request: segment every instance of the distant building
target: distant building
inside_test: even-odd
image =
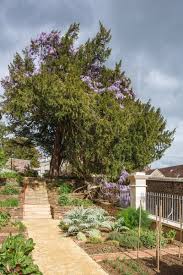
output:
[[[178,166],[174,166],[162,168],[146,170],[146,175],[148,175],[152,177],[166,177],[179,178],[183,178],[183,165],[176,165]]]
[[[43,175],[49,172],[50,168],[50,164],[51,158],[49,157],[43,157],[39,159],[39,164],[40,164],[38,168],[34,168],[34,171],[35,169],[38,173],[38,175],[42,177]]]
[[[31,164],[30,160],[18,159],[14,158],[10,158],[10,160],[9,158],[5,166],[8,169],[15,170],[19,172],[23,172],[28,169],[30,168]]]

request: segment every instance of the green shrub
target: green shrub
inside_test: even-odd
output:
[[[140,209],[137,209],[129,207],[129,208],[121,210],[118,215],[119,218],[123,218],[124,220],[124,225],[129,228],[132,229],[138,227],[139,223],[139,217]],[[148,212],[142,209],[141,214],[141,226],[144,228],[148,228],[150,225],[151,221],[148,216]]]
[[[11,236],[6,239],[3,243],[1,248],[0,249],[0,274],[5,275],[12,274],[23,274],[40,275],[42,274],[39,270],[38,266],[33,263],[33,259],[32,258],[31,253],[34,248],[34,244],[32,239],[30,239],[26,240],[23,236],[19,235],[15,236]]]
[[[72,198],[67,194],[63,194],[59,196],[58,201],[59,205],[64,206],[80,206],[87,207],[92,205],[93,204],[90,200],[86,199]]]
[[[77,236],[77,240],[84,242],[88,241],[87,240],[86,235],[84,233],[80,232],[78,232],[76,238]]]
[[[29,168],[30,169],[27,169],[21,174],[25,177],[38,177],[38,171],[34,170]]]
[[[137,248],[138,240],[138,236],[137,232],[130,230],[125,233],[121,234],[121,237],[119,241],[120,246],[127,248],[137,249],[135,248]],[[142,246],[141,240],[139,243],[140,247]]]
[[[6,212],[2,212],[1,210],[0,215],[0,229],[5,226],[8,225],[9,222],[11,217],[10,218],[10,214]]]
[[[151,230],[144,230],[141,232],[141,236],[140,238],[142,243],[144,247],[149,248],[155,248],[156,246],[156,232]]]
[[[108,237],[108,240],[112,240],[117,241],[119,242],[120,246],[127,248],[131,248],[133,249],[137,248],[138,239],[138,235],[136,231],[132,230],[130,230],[124,233],[116,232],[115,231],[110,233]],[[141,245],[141,240],[140,242],[140,247]]]
[[[102,239],[93,237],[89,237],[89,243],[95,244],[102,243]]]
[[[96,207],[90,208],[77,207],[67,213],[64,218],[60,225],[62,229],[63,227],[63,223],[68,227],[67,231],[68,235],[74,235],[78,233],[79,232],[85,232],[91,229],[99,229],[103,227],[110,229],[108,230],[112,230],[113,226],[112,217],[108,216],[108,214],[105,210]]]
[[[113,240],[106,240],[105,243],[106,243],[113,246],[119,247],[119,241]]]
[[[87,207],[93,205],[92,201],[88,200],[90,199],[86,199],[74,198],[76,199],[71,199],[71,205],[76,206],[80,206]]]
[[[18,229],[19,233],[21,233],[25,232],[26,228],[26,226],[20,221],[16,221],[13,223],[13,227],[14,226]]]
[[[116,222],[114,224],[114,230],[120,232],[126,231],[130,229],[128,227],[124,225],[124,218],[122,217],[120,218],[118,218]]]
[[[67,224],[63,222],[65,221],[61,220],[59,224],[60,229],[64,231],[64,232],[68,231],[69,227],[70,226],[66,225]]]
[[[58,201],[59,205],[63,206],[67,206],[71,205],[71,201],[70,197],[66,194],[62,194],[64,195],[60,195],[58,199]]]
[[[10,198],[2,201],[0,201],[0,207],[18,207],[19,203],[18,199],[14,198]]]
[[[147,230],[142,230],[141,233],[140,239],[141,241],[143,246],[147,248],[155,248],[156,246],[156,233],[157,235],[156,231],[145,229]],[[167,240],[164,235],[162,231],[161,238],[161,246],[163,247],[167,244]]]
[[[166,238],[168,243],[172,243],[174,240],[176,236],[176,231],[174,230],[169,230],[169,231],[165,233],[165,238]]]
[[[120,232],[114,231],[112,232],[110,232],[107,238],[107,240],[115,241],[120,242],[120,239],[122,234]]]
[[[101,243],[102,237],[100,230],[96,229],[90,229],[92,230],[88,231],[89,241],[92,240],[93,242],[93,240],[97,242],[97,239],[99,243],[100,241]]]
[[[4,171],[0,172],[0,177],[3,178],[9,178],[7,179],[12,178],[17,178],[18,173],[15,171]]]
[[[19,189],[14,185],[16,184],[11,183],[7,183],[0,192],[0,194],[7,195],[15,195],[19,194]]]
[[[12,179],[16,179],[17,183],[21,184],[23,182],[23,178],[20,174],[15,171],[3,171],[1,172],[0,173],[0,178]]]
[[[63,182],[62,181],[59,185],[59,187],[58,191],[60,195],[64,194],[68,194],[72,192],[73,189],[71,185],[67,183]]]

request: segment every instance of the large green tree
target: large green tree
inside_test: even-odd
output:
[[[112,52],[108,45],[111,38],[110,32],[101,23],[99,31],[94,38],[88,40],[77,48],[75,46],[79,31],[79,24],[72,24],[63,36],[56,30],[48,34],[42,33],[38,39],[32,40],[30,46],[22,51],[22,55],[17,53],[9,67],[9,75],[2,80],[4,91],[3,111],[7,116],[12,131],[15,135],[26,137],[41,147],[52,156],[50,168],[50,173],[53,177],[58,175],[60,165],[65,161],[71,163],[77,174],[85,176],[91,173],[103,173],[115,177],[124,166],[128,169],[135,169],[140,168],[161,157],[166,148],[171,144],[173,133],[166,130],[166,123],[158,110],[154,110],[150,105],[136,101],[130,80],[121,69],[121,61],[117,63],[114,69],[110,68],[105,64]],[[156,128],[154,122],[157,122]]]
[[[6,138],[4,141],[3,148],[6,158],[14,158],[21,159],[30,160],[31,164],[31,167],[39,167],[39,157],[41,156],[39,152],[32,143],[27,138],[19,137],[15,137],[13,138]]]

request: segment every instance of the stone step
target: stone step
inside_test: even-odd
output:
[[[37,213],[38,212],[42,212],[49,213],[50,211],[50,209],[48,208],[36,208],[38,209],[30,208],[24,208],[24,213],[27,212],[32,212],[33,214],[33,212]]]
[[[25,201],[39,201],[37,202],[42,201],[47,201],[48,203],[48,198],[25,198],[24,202]]]
[[[50,208],[50,204],[44,205],[46,204],[40,205],[42,204],[37,205],[39,206],[35,205],[24,204],[24,208],[34,208],[34,209],[42,207],[45,208]]]
[[[48,198],[25,198],[24,201],[48,201]]]
[[[31,214],[29,213],[34,214],[35,213],[36,214],[40,213],[41,214],[50,214],[50,211],[46,210],[48,211],[40,211],[42,210],[38,211],[34,211],[28,210],[30,211],[24,210],[24,214]]]
[[[25,197],[25,200],[48,200],[48,198],[46,197],[35,197],[29,198],[31,197]]]
[[[25,198],[24,202],[25,201],[31,201],[29,202],[34,201],[38,201],[36,202],[45,201],[43,202],[47,201],[48,203],[48,199],[46,198],[31,198],[33,199],[29,198]]]
[[[51,219],[52,217],[51,216],[49,217],[35,216],[28,216],[23,218],[25,219],[23,220],[30,220],[39,219],[37,220],[42,219]]]
[[[33,192],[35,193],[31,192],[26,192],[26,194],[25,192],[26,196],[33,196],[37,195],[35,196],[42,195],[44,196],[45,194],[47,197],[47,192]]]
[[[37,206],[42,205],[48,205],[48,203],[47,202],[43,203],[45,202],[38,202],[40,203],[36,202],[25,202],[31,206],[34,206],[39,205]]]
[[[29,213],[24,213],[24,217],[32,216],[32,217],[36,216],[45,217],[51,217],[51,214],[49,213],[40,213],[42,212],[35,213],[29,212],[31,213],[27,212]]]
[[[25,216],[24,219],[50,219],[53,217],[50,216],[46,216],[44,217],[40,215],[35,216],[37,215],[33,216],[35,215],[31,215],[29,216]]]
[[[35,197],[29,198],[31,197],[25,197],[25,200],[47,200],[48,202],[48,198],[46,197]]]
[[[34,182],[32,185],[28,186],[25,192],[24,206],[23,213],[24,219],[49,219],[53,218],[51,216],[50,205],[48,200],[48,196],[46,187],[46,183]]]

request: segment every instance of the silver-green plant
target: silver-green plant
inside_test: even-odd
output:
[[[129,229],[126,225],[125,227],[124,219],[125,218],[121,217],[115,221],[114,224],[113,229],[118,232],[121,232],[129,230]]]
[[[63,223],[68,227],[68,232],[67,230],[68,235],[74,235],[78,233],[79,232],[85,232],[90,230],[91,229],[99,229],[104,227],[109,229],[110,230],[114,229],[113,228],[114,224],[113,220],[114,218],[108,215],[108,214],[105,210],[96,207],[90,208],[77,207],[67,213],[64,218],[62,222]]]

